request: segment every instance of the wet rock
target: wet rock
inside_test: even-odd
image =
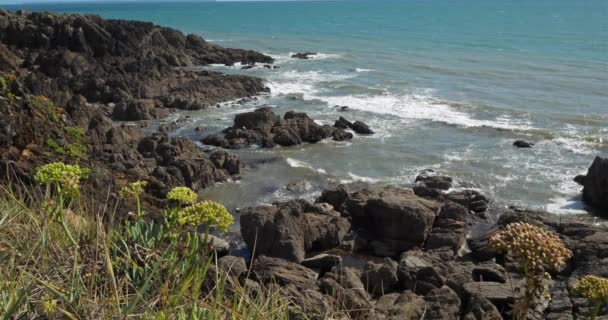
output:
[[[335,122],[334,127],[344,129],[348,129],[352,127],[352,123],[343,117],[341,117]]]
[[[289,201],[282,203],[276,203],[272,206],[265,206],[244,209],[240,218],[241,231],[244,241],[252,251],[255,247],[255,254],[263,254],[301,263],[304,259],[307,252],[314,251],[321,251],[337,247],[341,242],[349,229],[350,225],[347,219],[340,217],[340,213],[333,210],[324,210],[320,207],[316,207],[303,201]]]
[[[352,130],[359,134],[369,135],[374,134],[374,131],[370,129],[368,125],[360,121],[356,121],[351,125]]]
[[[326,203],[331,205],[338,211],[342,211],[344,203],[346,202],[349,197],[348,191],[344,185],[340,185],[334,189],[328,189],[323,191],[317,202]]]
[[[583,200],[591,206],[601,209],[608,210],[608,158],[596,157],[584,178],[579,176],[577,182],[582,183],[583,187]]]
[[[309,59],[314,56],[318,54],[314,52],[302,52],[300,53],[296,53],[291,55],[291,58],[303,59],[305,60]]]
[[[296,180],[298,181],[293,181],[288,184],[287,183],[286,190],[287,190],[291,192],[298,193],[302,193],[306,191],[311,187],[310,183],[304,180]]]
[[[522,140],[518,140],[513,143],[513,146],[520,148],[530,148],[534,146],[534,143],[530,143]]]
[[[452,187],[453,179],[447,176],[437,175],[431,171],[425,171],[416,177],[415,182],[420,183],[429,188],[441,190],[447,190]]]

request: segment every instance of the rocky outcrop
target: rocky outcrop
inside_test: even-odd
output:
[[[335,128],[346,129],[350,129],[354,131],[354,132],[358,134],[369,135],[374,134],[374,131],[370,129],[368,125],[360,121],[356,121],[353,123],[349,121],[345,118],[343,117],[339,117],[339,119],[335,122],[334,126]]]
[[[493,250],[488,241],[493,234],[510,223],[523,221],[541,226],[558,234],[573,254],[567,267],[546,283],[552,299],[539,301],[529,315],[533,319],[564,317],[570,319],[584,317],[590,310],[584,299],[579,299],[569,288],[582,276],[589,274],[607,277],[608,229],[572,218],[555,216],[545,212],[512,208],[502,211],[499,220],[490,226],[487,220],[483,231],[469,230],[469,223],[481,228],[477,214],[470,208],[471,200],[482,195],[471,190],[451,195],[438,190],[438,196],[418,196],[412,190],[394,187],[380,187],[365,189],[352,193],[341,186],[335,189],[324,191],[314,206],[330,208],[334,215],[349,219],[351,229],[339,246],[330,246],[310,251],[305,247],[299,251],[316,256],[303,260],[289,258],[292,262],[278,258],[288,264],[284,270],[272,268],[272,272],[276,272],[290,284],[303,282],[305,291],[320,292],[356,319],[401,319],[418,314],[426,319],[507,319],[512,317],[513,303],[522,291],[515,289],[522,286],[523,274],[513,261]],[[272,238],[278,245],[303,236],[275,236],[275,232],[267,232],[258,228],[265,237],[263,246],[272,247]],[[290,218],[291,222],[282,224],[285,234],[297,234],[299,228],[307,230],[307,220]],[[305,280],[288,276],[293,269],[307,268]],[[283,203],[270,207],[272,217],[277,217]],[[278,218],[268,219],[273,229],[281,229]],[[476,233],[469,239],[468,251],[463,249],[468,232]],[[352,259],[360,261],[355,268],[344,266]],[[307,216],[306,211],[297,209],[298,215]],[[313,274],[318,277],[311,287]],[[305,207],[314,205],[299,203]],[[253,216],[266,216],[259,213]]]
[[[601,209],[600,213],[603,215],[608,216],[608,158],[596,157],[585,176],[577,176],[575,180],[576,181],[583,186],[583,200],[591,206]]]
[[[130,110],[142,109],[131,101],[145,99],[154,101],[155,106],[185,109],[199,109],[218,102],[255,94],[265,90],[261,80],[242,76],[228,76],[211,72],[194,72],[175,68],[214,63],[230,64],[235,62],[250,63],[258,62],[267,63],[272,62],[271,58],[252,51],[224,48],[207,42],[195,35],[185,35],[178,31],[143,22],[116,20],[106,20],[90,15],[72,15],[32,12],[9,13],[4,11],[0,13],[0,42],[11,50],[20,62],[19,67],[29,71],[23,84],[34,94],[47,96],[59,104],[64,104],[72,94],[81,94],[90,102],[111,103],[125,103]],[[144,112],[126,116],[130,118],[153,116]]]
[[[302,52],[300,53],[296,53],[291,55],[291,58],[303,59],[306,60],[311,58],[312,57],[317,55],[317,53],[313,52]]]
[[[213,134],[206,137],[202,140],[203,143],[224,148],[229,148],[233,149],[246,147],[252,145],[257,145],[264,148],[271,148],[277,145],[284,146],[292,146],[304,143],[316,143],[322,140],[330,138],[337,141],[349,140],[353,138],[352,134],[341,129],[332,127],[327,125],[319,125],[305,113],[287,112],[282,119],[277,115],[268,107],[264,107],[251,112],[239,114],[235,117],[233,126],[224,130],[222,135]]]
[[[513,145],[514,146],[518,148],[532,148],[534,145],[534,143],[527,142],[522,140],[518,140],[514,142]]]
[[[22,182],[31,183],[34,170],[39,165],[54,161],[75,162],[92,169],[91,178],[84,183],[84,191],[99,197],[100,204],[118,199],[115,195],[108,196],[109,190],[118,191],[127,181],[148,180],[148,193],[144,198],[145,206],[156,207],[170,187],[186,185],[198,191],[216,182],[238,177],[243,172],[243,165],[238,158],[225,153],[205,154],[195,143],[184,138],[168,138],[168,126],[161,126],[160,133],[145,138],[140,121],[165,117],[176,109],[200,109],[218,102],[250,96],[266,91],[261,79],[203,71],[199,72],[190,71],[188,67],[213,63],[272,63],[272,58],[252,51],[224,48],[206,42],[198,36],[190,35],[144,22],[103,19],[93,15],[61,14],[19,11],[14,14],[0,9],[0,75],[7,80],[7,89],[0,93],[0,173],[0,178],[16,177]]]

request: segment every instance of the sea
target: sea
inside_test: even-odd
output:
[[[239,66],[202,66],[198,68],[262,77],[271,90],[270,94],[246,103],[226,103],[220,108],[179,113],[173,117],[191,116],[193,120],[173,134],[190,136],[198,140],[231,125],[235,114],[269,104],[279,113],[294,110],[307,113],[320,123],[331,124],[340,116],[367,123],[376,133],[370,136],[356,135],[351,142],[328,142],[270,149],[251,148],[235,151],[249,166],[241,179],[220,184],[203,192],[202,197],[222,202],[232,209],[298,197],[312,199],[324,188],[342,183],[354,188],[370,185],[410,185],[421,170],[428,169],[455,178],[455,188],[476,188],[494,199],[496,206],[519,206],[546,210],[562,214],[586,214],[580,198],[581,188],[572,180],[576,175],[585,173],[595,156],[608,156],[608,0],[362,0],[357,1],[127,2],[68,3],[3,6],[11,10],[19,9],[96,14],[106,18],[143,20],[202,36],[207,41],[226,47],[253,49],[272,56],[278,69],[260,67],[244,70]],[[305,51],[319,53],[309,60],[292,59],[291,54]],[[530,149],[517,149],[511,144],[519,138],[536,144]],[[346,113],[335,106],[349,106]],[[193,129],[201,126],[207,129],[202,133]]]

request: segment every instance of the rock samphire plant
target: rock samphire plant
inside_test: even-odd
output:
[[[512,256],[519,264],[522,269],[525,279],[524,290],[524,294],[515,304],[514,312],[517,319],[526,319],[528,312],[533,305],[535,299],[548,295],[547,289],[544,284],[545,279],[550,278],[548,271],[552,271],[558,270],[563,267],[572,254],[556,234],[528,223],[517,222],[508,225],[505,229],[500,231],[491,238],[490,242],[493,247],[499,251],[504,252]]]
[[[593,309],[590,318],[591,320],[595,320],[599,312],[600,308],[602,304],[608,301],[608,279],[591,275],[587,275],[580,280],[574,287],[575,292],[588,300],[593,307]]]
[[[70,241],[75,245],[77,245],[76,241],[73,237],[66,222],[66,213],[75,200],[80,196],[80,180],[88,177],[89,173],[89,169],[84,169],[77,165],[70,165],[59,162],[45,165],[39,168],[36,173],[35,178],[38,183],[42,184],[46,187],[45,192],[45,199],[51,220],[60,223]]]

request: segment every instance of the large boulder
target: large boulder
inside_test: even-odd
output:
[[[608,216],[608,158],[596,157],[588,171],[586,176],[577,178],[578,182],[583,184],[583,200],[589,205],[603,210],[604,215]]]
[[[352,194],[344,205],[344,209],[353,219],[353,229],[357,230],[369,243],[376,255],[383,256],[396,256],[403,252],[416,247],[422,247],[427,239],[441,206],[440,203],[418,197],[411,190],[392,187],[386,187],[377,189],[366,189]]]
[[[329,205],[325,204],[318,204],[312,205],[304,201],[290,201],[281,203],[276,203],[272,206],[264,206],[244,209],[240,218],[241,233],[247,245],[256,255],[262,254],[300,263],[304,260],[307,252],[327,250],[338,246],[350,228],[350,223]]]

